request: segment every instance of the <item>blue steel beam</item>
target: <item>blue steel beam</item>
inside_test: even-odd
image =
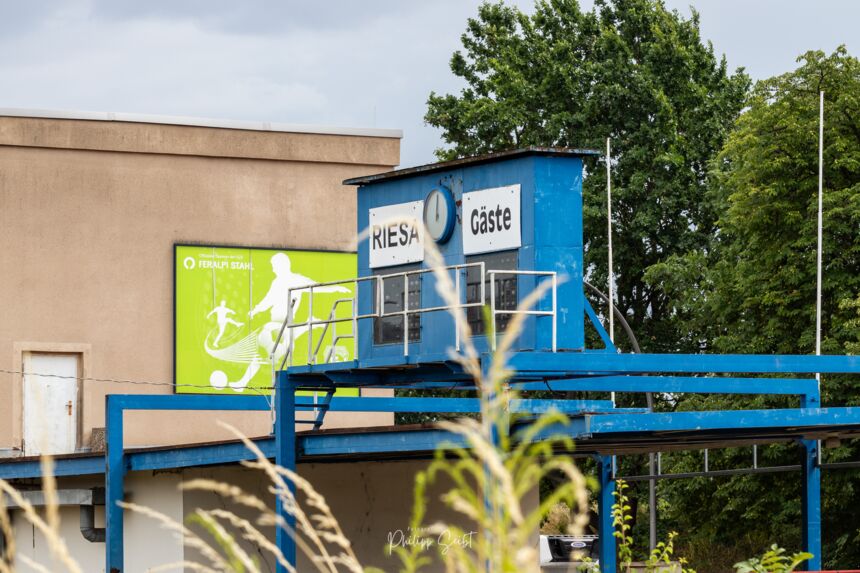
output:
[[[384,412],[459,413],[480,413],[480,401],[476,398],[451,398],[433,397],[419,398],[397,397],[339,397],[335,396],[328,407],[329,411],[370,412]],[[510,402],[510,410],[515,413],[542,413],[554,408],[562,412],[570,413],[608,411],[613,410],[611,400],[577,400],[515,399]],[[296,396],[296,406],[305,409],[315,406],[314,398],[309,396]]]
[[[590,303],[587,299],[584,299],[584,307],[587,315],[593,327],[594,327],[605,346],[605,351],[616,353],[617,349],[597,316]]]
[[[614,573],[617,569],[616,558],[616,547],[614,522],[611,509],[614,504],[615,480],[613,473],[613,456],[596,456],[597,468],[600,490],[598,494],[598,530],[599,556],[600,570]]]
[[[124,395],[110,395],[108,402],[115,408],[123,410],[178,410],[235,411],[245,410],[266,411],[270,410],[270,405],[265,396],[235,396],[213,395],[140,395],[126,394]]]
[[[106,535],[106,572],[111,573],[122,573],[124,565],[124,553],[123,510],[118,504],[124,497],[125,458],[123,454],[124,438],[122,398],[110,395],[106,395],[106,441],[105,464],[105,488],[106,502],[105,513]]]
[[[442,444],[448,444],[462,448],[467,445],[461,436],[439,429],[424,429],[422,430],[408,430],[389,432],[380,432],[333,434],[302,434],[299,439],[299,448],[302,456],[328,456],[385,453],[400,453],[433,451]]]
[[[71,458],[54,457],[54,473],[55,477],[68,476],[91,475],[103,474],[105,470],[105,458],[101,455]],[[17,461],[13,458],[0,463],[0,479],[7,480],[29,478],[38,478],[42,476],[40,460]]]
[[[196,446],[126,453],[127,463],[127,471],[145,471],[238,463],[236,462],[255,459],[255,455],[241,442],[210,444]],[[274,458],[275,452],[274,438],[253,440],[268,458]]]
[[[816,379],[715,377],[627,375],[629,376],[600,376],[552,380],[541,382],[514,383],[514,388],[525,391],[578,391],[696,393],[745,394],[800,395],[818,394],[818,385]]]
[[[123,452],[125,471],[140,471],[231,463],[253,458],[242,443],[223,443]],[[418,398],[334,397],[330,409],[336,411],[434,412],[439,413],[472,413],[480,411],[478,399]],[[574,413],[613,411],[609,400],[512,400],[511,411],[515,413],[540,413],[553,408],[566,413]],[[85,457],[55,458],[54,476],[99,475],[105,473],[105,457],[100,455],[90,455]],[[9,460],[0,464],[0,479],[38,478],[42,475],[39,459],[22,461]],[[274,442],[269,439],[257,439],[256,443],[268,457],[275,458]],[[307,406],[313,405],[313,397],[301,396],[296,398],[296,403]],[[616,412],[633,412],[639,409],[615,409]],[[135,402],[130,409],[143,409]]]
[[[801,440],[803,456],[802,467],[803,486],[802,493],[802,512],[803,516],[802,537],[802,549],[814,555],[806,564],[808,571],[819,571],[822,567],[821,514],[821,469],[818,463],[818,440]]]
[[[297,447],[296,442],[296,386],[294,378],[284,371],[278,373],[276,380],[275,409],[275,461],[277,465],[290,471],[296,472]],[[289,479],[285,479],[289,491],[281,494],[276,492],[275,498],[276,504],[276,514],[283,520],[283,524],[276,527],[276,544],[287,563],[295,569],[297,562],[295,532],[296,534],[296,520],[295,513],[287,511],[281,495],[289,494],[292,499],[296,500],[296,492],[295,483]],[[287,573],[287,568],[279,561],[276,566],[276,573]]]
[[[549,426],[539,437],[566,435],[577,440],[598,435],[652,432],[671,432],[713,430],[752,430],[784,427],[793,428],[808,428],[812,431],[834,426],[860,426],[860,407],[842,407],[844,408],[747,410],[727,411],[708,411],[632,414],[588,414],[571,419],[569,424]]]
[[[773,355],[657,354],[612,354],[603,352],[585,353],[520,352],[512,355],[507,364],[519,374],[527,374],[531,371],[567,373],[673,373],[836,373],[860,373],[860,356],[822,355]],[[483,354],[481,360],[491,360],[491,355]]]
[[[752,429],[785,426],[808,427],[812,430],[823,429],[832,424],[860,424],[860,408],[831,408],[820,410],[776,410],[724,412],[681,412],[661,414],[609,414],[590,417],[587,425],[582,418],[574,418],[569,426],[554,427],[548,435],[570,435],[580,438],[595,434],[673,430],[677,431],[703,429],[737,429],[736,420],[732,423],[725,414],[742,414],[746,420],[743,427]],[[301,433],[297,435],[299,451],[305,456],[358,455],[390,452],[399,453],[431,451],[444,442],[464,445],[456,436],[438,429],[387,432],[360,432],[339,434],[317,433]],[[253,459],[253,455],[239,442],[223,444],[208,444],[196,446],[145,450],[126,453],[125,471],[154,470],[238,462]],[[104,472],[104,456],[91,456],[83,458],[59,458],[55,460],[55,475],[97,475]],[[0,463],[0,479],[40,478],[41,472],[37,461]],[[258,447],[270,458],[275,458],[275,444],[272,438],[254,440]],[[628,419],[642,420],[642,424],[636,429],[626,428]],[[789,420],[784,417],[785,412],[800,412]],[[663,424],[653,418],[672,417]]]
[[[124,453],[123,424],[123,414],[125,410],[198,410],[221,411],[250,410],[270,410],[265,396],[171,395],[107,395],[106,400],[106,428],[105,479],[106,501],[105,515],[106,525],[106,570],[110,573],[122,573],[124,566],[123,530],[123,510],[118,504],[124,497],[124,478],[127,471],[127,459]]]

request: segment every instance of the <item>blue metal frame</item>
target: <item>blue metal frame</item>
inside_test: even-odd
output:
[[[821,469],[819,465],[819,443],[815,440],[802,440],[803,452],[802,472],[803,476],[802,503],[802,548],[813,555],[806,565],[809,571],[819,571],[822,567],[821,510]]]
[[[123,524],[123,509],[116,503],[124,499],[124,479],[127,469],[124,447],[123,415],[125,410],[208,410],[212,411],[251,410],[269,410],[269,404],[265,396],[170,395],[107,395],[106,400],[106,459],[105,478],[106,502],[105,514],[106,528],[106,571],[113,573],[121,573],[124,569]],[[201,459],[200,463],[208,463]]]
[[[597,471],[600,488],[598,495],[598,534],[600,571],[615,572],[617,568],[615,528],[612,512],[612,507],[615,503],[614,494],[616,490],[615,477],[613,473],[613,456],[597,456]]]
[[[817,386],[812,379],[711,378],[654,376],[600,376],[552,381],[552,389],[603,390],[613,387],[629,391],[676,391],[679,383],[686,391],[743,393],[764,391],[801,395],[801,408],[775,410],[645,413],[633,409],[613,411],[607,401],[521,400],[515,403],[516,412],[535,413],[557,406],[574,415],[570,424],[547,429],[543,437],[566,435],[581,441],[595,437],[667,432],[733,431],[739,428],[755,431],[792,426],[813,433],[829,428],[860,428],[860,408],[820,408]],[[122,446],[124,410],[269,410],[270,404],[265,397],[184,396],[176,395],[111,395],[106,398],[107,424],[107,449],[105,459],[97,456],[57,459],[56,475],[106,474],[107,571],[123,571],[122,510],[115,502],[123,498],[123,478],[128,471],[233,463],[253,457],[241,444],[233,443],[146,450],[126,454]],[[431,452],[443,444],[466,446],[461,438],[439,429],[334,434],[296,433],[295,411],[315,407],[312,397],[294,395],[296,387],[308,388],[307,378],[280,371],[277,380],[275,437],[257,442],[262,451],[284,467],[295,469],[298,452],[307,457],[334,457],[359,454]],[[820,465],[816,440],[801,440],[805,453],[803,467],[804,548],[817,556],[810,565],[820,566],[821,538]],[[479,405],[475,399],[427,398],[357,398],[335,397],[329,408],[340,411],[403,411],[474,412]],[[614,555],[615,542],[606,508],[612,506],[611,456],[599,456],[602,483],[601,554],[605,560]],[[0,464],[0,476],[6,479],[41,476],[37,461]],[[277,541],[285,555],[295,556],[295,546],[291,536],[282,531]],[[546,390],[546,384],[527,383],[527,390]],[[290,523],[290,518],[279,505],[280,514]],[[518,425],[529,423],[520,419]]]
[[[860,373],[860,356],[824,355],[769,355],[709,354],[630,354],[523,352],[514,354],[508,358],[508,365],[520,374],[545,373],[550,376],[563,376],[567,373],[579,375],[597,374],[650,373],[681,373],[685,374],[730,373],[760,374],[767,373],[799,374],[820,373]]]
[[[548,316],[528,319],[507,361],[514,374],[509,383],[523,391],[653,392],[797,395],[800,408],[740,411],[649,413],[639,409],[616,409],[606,400],[517,399],[510,404],[513,432],[530,422],[529,417],[554,408],[571,415],[570,424],[545,429],[543,437],[565,435],[581,441],[595,439],[600,483],[599,510],[601,566],[604,571],[615,571],[616,559],[611,510],[614,490],[613,457],[597,447],[620,436],[626,439],[711,434],[775,435],[777,429],[802,441],[804,454],[804,548],[816,555],[811,564],[817,568],[821,563],[821,490],[817,443],[809,438],[825,429],[860,431],[860,408],[821,408],[818,382],[792,376],[801,373],[860,373],[860,356],[807,356],[619,354],[583,293],[582,189],[583,158],[593,152],[536,149],[419,168],[395,175],[376,175],[351,181],[361,185],[358,191],[358,229],[367,228],[370,208],[423,199],[429,190],[444,185],[456,200],[471,191],[520,184],[522,245],[517,254],[518,270],[552,271],[569,279],[557,287],[557,352],[545,351],[552,347]],[[328,459],[357,454],[425,455],[443,444],[465,445],[460,437],[438,429],[296,434],[296,423],[309,423],[318,429],[328,411],[365,411],[477,413],[481,406],[476,398],[333,398],[332,389],[344,387],[427,388],[474,389],[474,382],[448,355],[454,320],[442,312],[422,314],[422,340],[409,344],[409,356],[403,357],[402,345],[373,345],[371,319],[358,324],[358,357],[350,362],[293,367],[276,375],[274,438],[258,441],[263,452],[285,468],[295,470],[299,455]],[[123,451],[123,414],[125,410],[268,410],[273,406],[265,397],[113,395],[106,399],[107,450],[105,455],[107,540],[106,571],[119,573],[123,570],[123,512],[116,502],[122,499],[124,475],[129,470],[231,463],[251,456],[241,444],[220,444],[127,453]],[[100,457],[59,459],[56,474],[97,473]],[[459,237],[462,229],[455,226],[452,240],[438,246],[445,265],[467,262]],[[0,476],[39,475],[35,461],[0,465]],[[289,531],[278,527],[276,543],[290,562],[295,563],[297,545]],[[370,283],[361,283],[357,293],[359,314],[370,314],[374,299]],[[585,319],[592,323],[606,348],[585,349]],[[368,242],[359,243],[357,257],[360,277],[370,275]],[[440,295],[425,284],[421,294],[423,309],[442,305]],[[295,393],[300,390],[315,390],[326,393],[321,403]],[[295,522],[278,498],[276,510],[289,528]],[[520,293],[534,288],[534,277],[518,278]],[[296,410],[315,410],[316,416],[308,422],[297,420]],[[475,337],[480,353],[490,346],[486,337]],[[485,372],[493,357],[484,352],[480,363]],[[747,378],[740,375],[779,374],[778,378]]]

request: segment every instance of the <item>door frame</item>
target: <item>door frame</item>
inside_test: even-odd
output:
[[[24,448],[24,364],[24,355],[31,352],[40,353],[67,354],[75,354],[80,356],[79,369],[79,376],[84,379],[90,377],[90,367],[91,345],[87,343],[29,342],[13,342],[13,371],[21,373],[16,375],[17,382],[12,385],[13,423],[13,443],[23,454]],[[76,439],[77,448],[82,447],[83,429],[83,423],[86,404],[85,384],[79,381],[77,386],[78,402],[78,409]]]

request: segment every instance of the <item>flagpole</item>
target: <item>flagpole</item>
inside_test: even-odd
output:
[[[608,281],[609,303],[609,333],[610,339],[614,344],[614,284],[613,261],[612,226],[611,187],[611,153],[610,138],[606,139],[606,165],[607,187],[607,209],[608,231]]]
[[[817,274],[816,297],[816,355],[821,356],[821,329],[822,307],[822,285],[823,209],[823,165],[824,125],[824,91],[820,92],[819,120],[818,197],[817,240]],[[818,382],[820,393],[820,383],[821,377],[820,373],[816,373],[816,378]]]

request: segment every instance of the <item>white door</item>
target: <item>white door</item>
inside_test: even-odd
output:
[[[78,426],[78,385],[80,355],[74,354],[60,354],[31,352],[24,355],[24,408],[23,412],[24,430],[24,455],[57,454],[73,453],[77,447]]]

